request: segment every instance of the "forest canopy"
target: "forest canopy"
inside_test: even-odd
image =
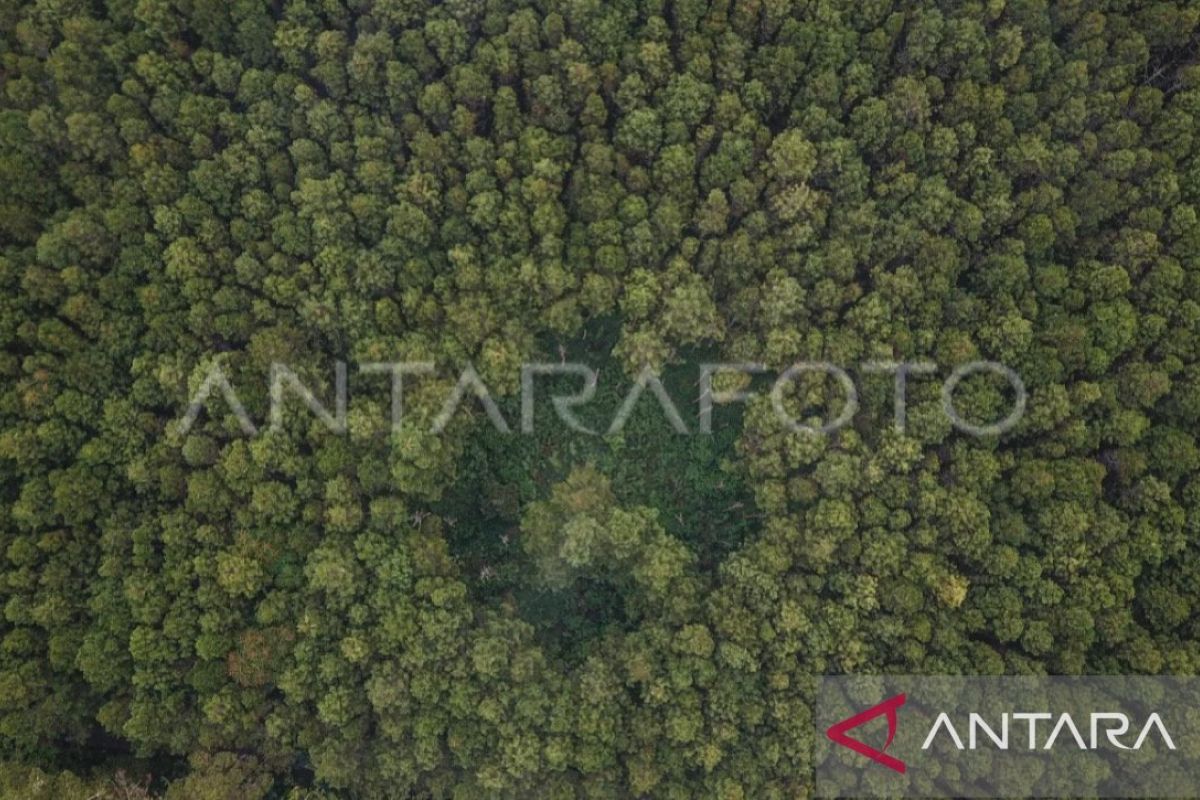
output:
[[[0,796],[262,800],[266,798],[792,798],[812,795],[813,678],[825,674],[1196,674],[1200,654],[1200,6],[1187,0],[568,0],[0,0]],[[785,426],[757,378],[722,378],[721,390],[758,389],[750,399],[718,408],[710,435],[678,435],[648,391],[619,433],[591,436],[547,417],[521,432],[521,364],[583,362],[602,376],[584,425],[603,430],[640,370],[651,367],[695,432],[697,364],[831,362],[854,373],[861,409],[826,436]],[[405,386],[411,420],[393,429],[387,375],[353,374],[344,435],[333,434],[293,393],[276,426],[250,436],[219,390],[185,432],[177,423],[216,364],[257,424],[269,419],[271,365],[284,364],[331,409],[337,363],[435,362],[446,369]],[[942,414],[942,384],[953,368],[976,360],[1005,364],[1029,393],[1023,417],[1003,434],[967,435]],[[470,363],[513,430],[499,431],[471,395],[440,434],[427,426]],[[957,385],[956,407],[975,422],[1002,419],[1014,403],[1010,385],[976,377]],[[843,405],[839,382],[806,375],[786,398],[798,419],[830,420]],[[904,432],[893,425],[893,376],[854,372],[865,362],[931,362],[938,375],[909,377]],[[579,391],[570,376],[549,380],[563,395]]]

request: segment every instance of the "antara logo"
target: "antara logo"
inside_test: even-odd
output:
[[[1156,713],[1149,714],[1139,730],[1131,728],[1131,720],[1126,714],[1118,712],[1092,712],[1083,728],[1091,734],[1086,738],[1070,713],[1028,712],[1002,713],[997,724],[989,724],[982,715],[972,712],[967,715],[967,744],[947,712],[941,712],[936,717],[920,749],[927,751],[939,736],[946,736],[956,750],[974,750],[986,747],[1002,750],[1013,748],[1051,750],[1060,739],[1074,743],[1080,750],[1098,750],[1104,743],[1121,750],[1139,750],[1154,732],[1168,750],[1175,750],[1176,746],[1160,715]],[[906,703],[907,695],[902,693],[838,722],[827,729],[826,736],[832,741],[901,774],[906,772],[907,766],[905,762],[885,752],[895,739],[898,727],[898,709]],[[849,731],[881,716],[887,716],[888,734],[882,748],[878,749],[848,735]],[[1022,743],[1020,735],[1010,737],[1010,726],[1026,734]],[[1047,734],[1039,738],[1039,722],[1046,723]]]
[[[872,707],[836,723],[827,729],[826,734],[829,739],[893,770],[902,774],[906,772],[905,762],[884,752],[892,743],[897,732],[898,724],[897,709],[906,702],[906,695],[902,693],[888,699]],[[888,726],[888,734],[882,749],[877,749],[847,735],[847,731],[866,723],[882,715],[886,715]]]

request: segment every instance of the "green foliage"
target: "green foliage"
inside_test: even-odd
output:
[[[833,672],[1194,674],[1199,667],[1200,403],[1200,11],[1185,2],[574,2],[558,8],[524,1],[35,2],[0,6],[0,746],[4,797],[136,797],[141,785],[44,773],[27,765],[113,759],[96,742],[189,765],[167,797],[790,797],[810,795],[811,676]],[[937,361],[938,376],[910,376],[906,432],[894,431],[891,376],[855,373],[862,409],[836,436],[816,437],[783,426],[758,382],[744,407],[718,410],[712,436],[696,435],[699,361],[789,365],[798,361]],[[601,434],[643,366],[659,370],[692,435],[677,435],[647,391],[621,434],[592,436],[540,417],[534,434],[500,434],[468,403],[442,436],[427,431],[460,369],[472,362],[516,431],[522,361],[586,360],[602,377],[580,420]],[[939,382],[971,359],[1003,361],[1029,388],[1027,415],[1003,437],[965,437],[943,415]],[[391,430],[386,377],[352,373],[346,435],[332,434],[293,396],[269,431],[269,367],[283,361],[332,409],[335,362],[436,361],[442,371],[406,382],[404,425]],[[1000,417],[1013,399],[1003,385],[979,375],[958,384],[955,406],[975,423]],[[259,430],[250,437],[219,390],[185,435],[175,425],[216,364]],[[836,381],[803,380],[783,401],[802,418],[831,419],[843,400]],[[545,381],[539,392],[577,393],[570,376]]]
[[[38,768],[3,761],[0,765],[0,797],[4,800],[152,800],[155,796],[147,787],[148,781],[136,781],[121,770],[109,776],[97,776],[83,778],[69,771],[63,771],[51,774]]]

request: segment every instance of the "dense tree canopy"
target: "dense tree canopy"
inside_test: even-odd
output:
[[[0,732],[0,789],[22,798],[21,780],[66,795],[141,790],[142,783],[58,774],[130,762],[171,776],[169,799],[286,797],[791,798],[811,793],[812,676],[839,673],[1196,673],[1200,658],[1200,7],[1187,0],[895,2],[888,0],[454,0],[434,5],[406,0],[9,0],[0,4]],[[738,408],[719,408],[712,436],[696,435],[696,363],[790,364],[821,359],[854,371],[862,408],[847,427],[820,437],[784,426],[763,390]],[[520,364],[575,359],[599,368],[598,410],[579,413],[602,431],[643,366],[662,371],[690,432],[676,434],[648,390],[620,434],[594,437],[552,422],[520,435]],[[986,358],[1012,367],[1028,389],[1027,414],[1003,436],[964,436],[942,414],[941,384],[953,366]],[[332,433],[293,390],[275,427],[269,424],[271,364],[284,362],[332,415],[338,362],[434,361],[438,373],[405,380],[403,424],[390,426],[389,377],[350,368],[346,434]],[[514,433],[501,434],[470,393],[441,435],[427,429],[468,362],[491,390]],[[972,421],[1002,418],[1012,399],[1004,384],[976,377],[957,385],[955,407]],[[807,375],[786,398],[797,419],[830,419],[842,405],[838,382]],[[905,431],[894,427],[892,375],[856,371],[870,361],[935,362],[938,376],[909,375]],[[258,430],[250,436],[219,386],[187,432],[176,424],[216,366]]]

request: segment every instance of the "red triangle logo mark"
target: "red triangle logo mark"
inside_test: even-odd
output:
[[[890,769],[902,774],[906,772],[906,763],[884,752],[891,744],[896,734],[898,723],[897,709],[906,703],[906,694],[901,693],[874,706],[845,719],[827,729],[826,734],[831,741],[848,748]],[[888,726],[888,736],[881,751],[847,735],[848,731],[882,715],[886,715]]]

